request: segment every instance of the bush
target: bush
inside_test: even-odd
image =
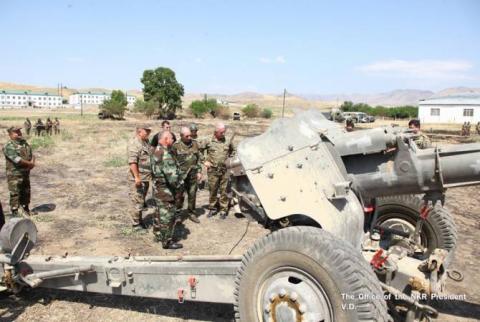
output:
[[[193,115],[198,118],[202,117],[205,113],[209,112],[209,110],[207,104],[205,104],[205,101],[196,100],[192,102],[189,107],[192,112]]]
[[[362,103],[358,103],[354,104],[350,101],[345,101],[340,108],[343,112],[363,112],[370,115],[379,116],[383,116],[393,118],[413,118],[417,117],[418,113],[418,107],[412,106],[403,106],[393,107],[389,108],[381,106],[371,107],[370,105]]]
[[[265,108],[264,108],[261,113],[261,117],[268,119],[270,119],[272,117],[273,113],[271,109]]]
[[[156,107],[154,102],[153,101],[149,101],[147,102],[143,100],[139,99],[135,102],[134,106],[133,111],[145,114],[148,118],[151,118],[155,111]]]
[[[255,104],[248,104],[247,106],[242,109],[243,114],[247,117],[251,118],[258,117],[260,113],[260,108]]]

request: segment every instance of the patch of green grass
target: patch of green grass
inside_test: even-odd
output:
[[[35,222],[53,222],[54,220],[54,216],[47,214],[42,214],[32,217],[33,218]]]
[[[108,160],[104,161],[103,165],[106,167],[121,167],[126,165],[127,164],[127,160],[126,157],[122,156],[111,156]]]
[[[0,116],[0,121],[22,121],[22,125],[24,120],[25,122],[25,117],[21,116]]]
[[[49,148],[53,147],[55,143],[51,136],[45,135],[46,136],[34,137],[30,140],[30,145],[34,151],[35,150],[42,148]]]

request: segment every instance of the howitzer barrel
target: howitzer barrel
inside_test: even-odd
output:
[[[450,146],[446,148],[442,148],[439,152],[440,164],[440,170],[442,174],[444,185],[445,188],[456,186],[468,185],[480,182],[480,144],[476,143],[474,144],[469,144]]]
[[[392,154],[357,155],[344,158],[347,171],[351,176],[354,188],[365,197],[375,197],[402,194],[415,194],[433,192],[443,192],[446,188],[476,184],[480,183],[480,144],[467,144],[421,150],[410,149],[399,137],[397,143],[397,150]]]

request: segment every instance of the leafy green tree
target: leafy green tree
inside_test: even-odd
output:
[[[243,114],[249,118],[258,117],[260,113],[260,108],[255,104],[248,104],[247,106],[242,109]]]
[[[198,118],[201,117],[208,112],[209,112],[207,105],[206,105],[204,100],[196,100],[192,102],[189,107],[192,112],[194,116]]]
[[[107,115],[119,118],[123,118],[128,102],[126,97],[122,90],[113,90],[111,94],[111,98],[104,101],[99,107],[102,112]]]
[[[143,113],[150,119],[155,112],[156,104],[152,101],[146,101],[139,99],[138,101],[137,99],[134,105],[134,109],[132,109],[136,112]]]
[[[184,87],[176,79],[175,73],[171,69],[164,67],[160,67],[153,70],[145,70],[141,79],[142,84],[144,85],[143,92],[145,101],[149,102],[151,101],[155,103],[157,112],[160,118],[171,118],[175,116],[176,109],[182,109],[182,101],[181,99],[184,94]]]
[[[261,113],[261,117],[268,119],[270,119],[271,118],[273,114],[272,110],[268,108],[264,108]]]
[[[383,116],[393,118],[412,118],[417,117],[418,113],[418,107],[413,106],[409,106],[387,107],[381,106],[371,107],[370,105],[363,103],[358,103],[354,104],[350,101],[346,101],[341,105],[340,109],[345,112],[362,112],[366,113],[370,115],[379,116]]]

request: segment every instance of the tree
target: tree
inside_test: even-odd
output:
[[[205,101],[203,100],[196,100],[191,103],[189,108],[190,108],[194,116],[198,118],[198,117],[202,117],[205,113],[209,112],[208,107],[205,103]]]
[[[113,90],[110,99],[105,100],[100,106],[101,111],[108,116],[123,118],[128,102],[126,97],[122,90]]]
[[[139,99],[138,101],[137,99],[134,105],[134,109],[132,109],[136,112],[144,113],[150,119],[155,112],[155,110],[156,104],[152,101],[146,101]]]
[[[261,116],[264,118],[269,119],[271,118],[273,114],[272,110],[268,108],[264,108],[261,113]]]
[[[255,104],[248,104],[247,106],[242,109],[243,114],[249,118],[258,117],[260,113],[260,108]]]
[[[181,109],[182,100],[181,99],[184,94],[184,87],[176,79],[175,74],[170,68],[160,67],[153,70],[145,70],[141,79],[141,81],[144,86],[143,91],[145,102],[154,102],[156,106],[156,111],[160,118],[173,118],[177,109]]]

